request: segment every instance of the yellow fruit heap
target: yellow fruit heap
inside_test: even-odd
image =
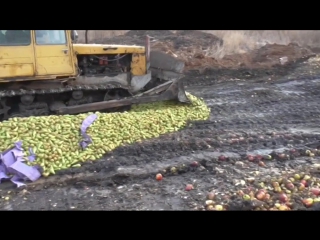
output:
[[[86,149],[82,150],[78,143],[81,141],[80,128],[83,120],[92,113],[76,115],[50,116],[22,118],[14,118],[0,123],[0,152],[13,147],[15,142],[22,141],[25,153],[31,147],[36,155],[36,161],[27,164],[43,166],[44,171],[43,176],[54,174],[56,170],[66,169],[70,167],[80,166],[79,163],[100,158],[106,153],[121,145],[130,144],[145,139],[157,137],[162,134],[176,131],[184,127],[188,121],[206,120],[209,116],[210,110],[203,101],[190,94],[187,94],[193,104],[181,104],[174,102],[160,102],[149,104],[135,105],[129,112],[119,113],[95,113],[99,116],[92,125],[88,128],[87,133],[94,141]]]

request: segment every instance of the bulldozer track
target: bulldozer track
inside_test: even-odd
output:
[[[128,90],[128,88],[119,84],[95,84],[91,85],[83,85],[69,86],[58,88],[50,89],[38,90],[34,89],[26,90],[22,89],[18,90],[10,90],[0,91],[0,98],[27,95],[40,94],[44,95],[45,94],[51,94],[69,92],[81,90],[89,91],[94,90],[105,90],[117,88],[120,88]]]

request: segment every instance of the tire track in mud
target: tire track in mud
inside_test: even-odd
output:
[[[140,210],[181,210],[204,209],[205,196],[208,191],[215,190],[221,193],[218,197],[221,202],[228,202],[230,188],[233,192],[242,187],[235,184],[235,180],[253,176],[256,172],[260,172],[259,178],[282,175],[283,171],[288,171],[306,168],[318,162],[320,157],[309,158],[301,156],[289,161],[274,161],[266,162],[268,169],[245,160],[247,154],[252,153],[266,154],[272,151],[281,151],[292,148],[304,151],[306,144],[320,142],[320,130],[319,125],[320,109],[318,105],[320,96],[320,79],[283,82],[271,84],[239,81],[230,81],[203,86],[194,86],[186,89],[193,94],[204,99],[211,109],[211,115],[209,120],[189,124],[187,128],[177,133],[170,134],[142,143],[118,148],[102,160],[92,163],[85,164],[82,168],[64,171],[46,180],[42,180],[30,185],[27,189],[8,192],[6,188],[0,191],[0,207],[4,209],[27,210],[45,209],[52,210],[63,209]],[[164,175],[164,180],[160,182],[155,181],[155,175],[158,171]],[[188,192],[184,190],[185,185],[190,183],[195,186],[195,190]],[[227,156],[229,160],[222,162],[218,160],[220,155]],[[195,160],[200,164],[197,168],[192,165]],[[247,208],[239,203],[235,208]],[[11,197],[9,201],[3,200],[7,195]]]

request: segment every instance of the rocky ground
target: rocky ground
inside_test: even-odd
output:
[[[59,173],[55,176],[35,182],[22,189],[16,189],[5,183],[0,185],[0,208],[8,210],[63,210],[67,209],[86,210],[210,210],[222,207],[229,210],[258,210],[273,209],[314,210],[318,208],[318,193],[314,188],[320,187],[320,153],[317,149],[320,145],[320,134],[319,119],[320,81],[319,58],[309,49],[305,49],[293,44],[288,46],[268,45],[247,54],[226,56],[222,59],[214,59],[207,56],[204,50],[211,44],[223,44],[219,38],[194,31],[183,31],[174,33],[168,31],[167,35],[154,32],[148,34],[160,39],[156,44],[163,46],[162,51],[171,52],[186,61],[187,68],[185,82],[187,91],[204,99],[211,109],[210,120],[190,124],[187,128],[179,132],[148,141],[117,149],[101,160],[86,164],[82,167]],[[111,43],[133,43],[138,39],[142,40],[142,32],[130,31],[127,35],[103,41]],[[158,181],[154,178],[158,172],[163,175],[163,181]],[[288,57],[288,62],[282,65],[279,58]],[[194,44],[204,49],[191,50]],[[191,184],[193,189],[186,191],[186,184]],[[315,199],[313,204],[304,200],[309,198]]]

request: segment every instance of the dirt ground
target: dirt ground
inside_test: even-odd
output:
[[[256,210],[275,209],[275,204],[281,202],[281,197],[274,184],[277,181],[290,199],[290,208],[294,210],[315,210],[319,208],[318,202],[308,209],[301,199],[313,197],[308,187],[320,185],[319,175],[320,157],[320,130],[319,126],[320,108],[320,60],[311,50],[292,44],[287,46],[275,45],[267,45],[250,53],[226,56],[222,59],[214,59],[207,56],[204,50],[215,44],[223,44],[219,38],[195,31],[169,31],[165,33],[147,32],[158,40],[155,44],[160,49],[185,60],[187,67],[185,81],[186,91],[203,98],[211,109],[210,120],[192,123],[184,130],[147,141],[116,149],[100,160],[86,164],[82,167],[60,172],[56,175],[30,184],[23,189],[16,189],[9,183],[0,184],[0,208],[7,210],[189,210],[208,210],[208,192],[215,192],[214,202],[230,210]],[[144,33],[130,30],[126,35],[100,41],[106,43],[137,43],[137,39],[143,40]],[[270,200],[260,201],[256,199],[249,201],[244,199],[243,194],[251,196],[264,187],[270,195]],[[292,190],[285,184],[296,174],[306,178],[305,188],[301,188],[301,179],[292,179],[294,186]],[[163,181],[156,181],[155,177],[158,172],[164,176]],[[283,66],[278,58],[287,57],[289,61]],[[186,191],[186,184],[192,184],[194,189]],[[271,155],[273,160],[268,160],[267,155]]]

